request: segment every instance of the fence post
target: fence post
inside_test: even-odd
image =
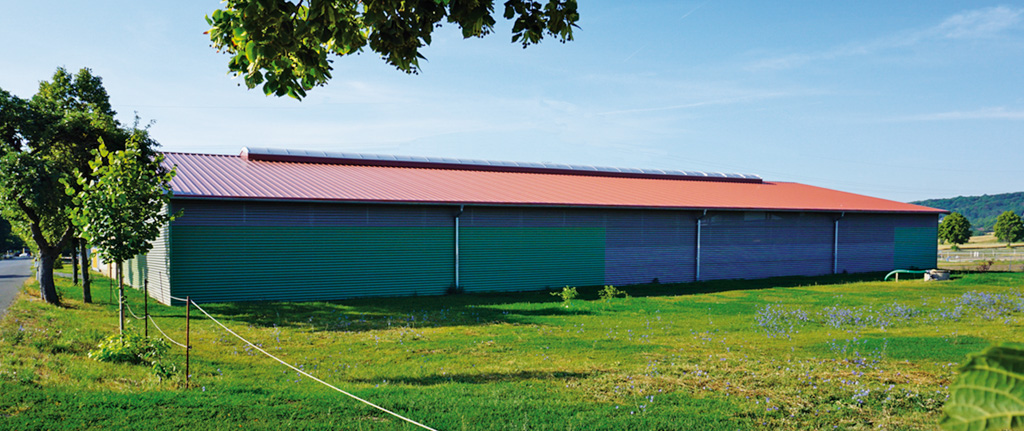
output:
[[[190,342],[190,313],[189,313],[191,301],[190,300],[190,296],[187,296],[186,299],[186,389],[190,388],[190,351],[191,347]]]

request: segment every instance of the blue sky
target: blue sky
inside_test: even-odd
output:
[[[0,2],[0,13],[0,88],[26,98],[61,65],[73,71],[86,66],[102,77],[115,108],[125,122],[137,111],[166,151],[236,154],[245,146],[649,168],[754,173],[768,180],[793,181],[902,201],[1023,191],[1024,181],[1024,2],[882,1],[580,1],[581,27],[567,45],[551,41],[525,49],[510,42],[509,23],[500,22],[495,35],[465,41],[453,26],[438,30],[418,76],[392,70],[370,52],[335,60],[334,79],[302,101],[263,96],[260,90],[247,90],[226,73],[227,56],[210,49],[204,17],[220,5],[215,1],[153,2],[127,1]]]

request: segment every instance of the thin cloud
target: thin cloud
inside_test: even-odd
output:
[[[875,54],[889,50],[914,46],[931,40],[948,39],[979,39],[996,37],[1008,30],[1020,26],[1024,8],[1013,9],[1005,6],[999,6],[963,12],[953,15],[934,26],[925,29],[908,31],[864,42],[852,43],[821,52],[806,54],[790,54],[772,58],[760,59],[747,67],[751,70],[782,70],[795,68],[811,62]]]
[[[953,111],[924,114],[901,118],[902,121],[939,121],[962,120],[1010,120],[1015,121],[1024,120],[1024,111],[1018,110],[1008,110],[1002,107],[996,107],[970,111]]]
[[[678,110],[682,110],[710,106],[727,105],[744,103],[771,98],[785,97],[789,93],[777,92],[773,93],[764,93],[746,96],[719,99],[688,103],[663,106],[618,110],[596,113],[597,116],[626,114],[650,112]]]
[[[935,32],[947,38],[955,39],[992,37],[1005,30],[1015,26],[1020,22],[1023,10],[1010,8],[1005,6],[999,6],[960,13],[953,16],[934,28]]]

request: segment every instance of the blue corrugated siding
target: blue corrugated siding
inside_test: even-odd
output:
[[[848,214],[840,221],[839,235],[838,272],[878,272],[907,267],[932,268],[936,265],[937,216],[932,214],[926,215],[882,214]],[[913,235],[897,235],[897,232],[909,228]]]
[[[728,213],[709,213],[702,223],[701,238],[700,280],[729,279],[747,279],[798,275],[811,276],[832,273],[833,219],[829,214],[796,213],[732,212]]]
[[[649,283],[656,279],[660,282],[689,282],[694,280],[695,262],[696,214],[682,211],[616,211],[608,213],[606,220],[605,283],[617,285]]]

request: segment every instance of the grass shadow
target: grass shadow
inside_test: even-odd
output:
[[[506,323],[511,324],[534,323],[531,318],[540,316],[589,315],[593,311],[562,307],[560,299],[543,290],[539,291],[485,293],[466,293],[454,295],[389,298],[366,298],[337,301],[311,302],[243,302],[202,304],[203,308],[228,320],[259,327],[301,327],[315,331],[367,331],[406,326],[415,327],[474,326]],[[862,274],[809,277],[782,277],[753,280],[724,280],[689,283],[637,284],[618,288],[633,297],[667,297],[721,292],[796,287],[823,284],[840,284],[881,280],[883,273]],[[574,301],[598,301],[603,286],[579,286],[579,296]],[[506,306],[519,303],[542,304],[547,306],[509,310]]]
[[[431,386],[449,383],[472,384],[486,384],[508,382],[521,382],[527,380],[576,379],[590,377],[594,373],[585,373],[561,371],[521,371],[510,373],[458,373],[436,374],[419,377],[393,377],[386,379],[386,384],[393,384],[413,386]],[[355,383],[374,384],[382,383],[382,379],[346,379],[347,381]]]

